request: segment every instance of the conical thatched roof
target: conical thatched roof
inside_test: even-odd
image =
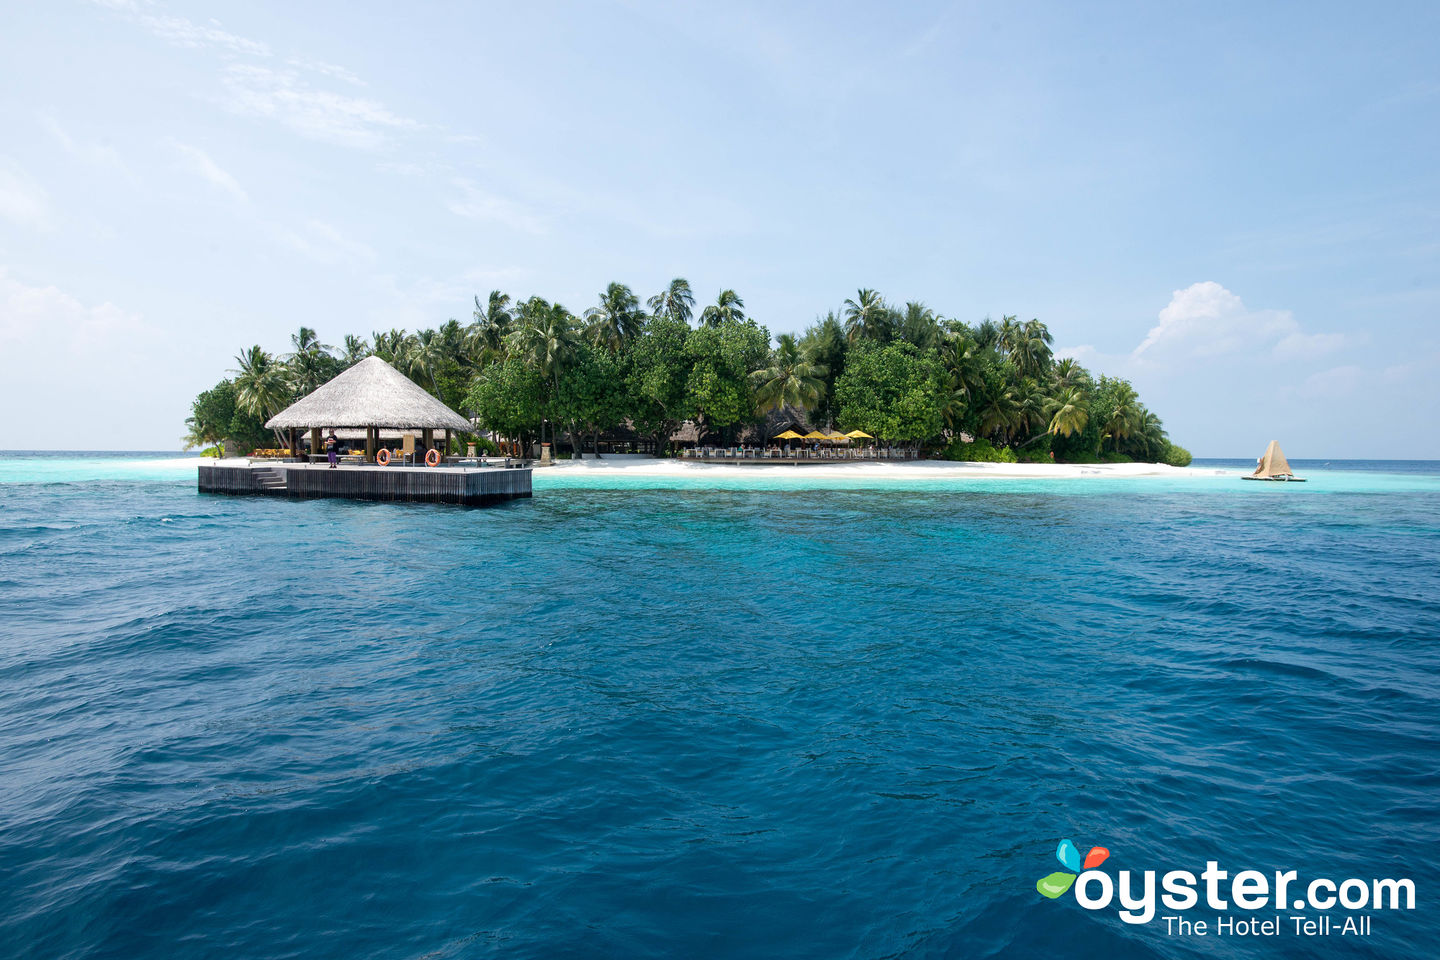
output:
[[[361,361],[281,412],[266,423],[268,429],[344,427],[376,427],[449,429],[469,431],[474,428],[469,421],[446,406],[382,359],[372,356]]]

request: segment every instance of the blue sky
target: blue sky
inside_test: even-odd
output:
[[[788,4],[580,3],[377,5],[52,0],[4,3],[0,77],[0,448],[176,448],[193,394],[217,381],[251,342],[279,352],[302,323],[336,344],[345,334],[469,319],[473,293],[540,294],[581,312],[612,279],[648,297],[673,276],[687,276],[703,302],[732,286],[773,333],[797,331],[864,285],[969,321],[1010,314],[1047,321],[1060,347],[1099,371],[1129,376],[1178,441],[1202,456],[1256,456],[1273,437],[1294,457],[1440,457],[1435,384],[1440,368],[1440,12],[1437,4]]]

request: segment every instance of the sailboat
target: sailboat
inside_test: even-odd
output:
[[[1285,481],[1304,482],[1304,478],[1295,476],[1277,441],[1272,440],[1267,447],[1265,453],[1258,461],[1254,472],[1242,479],[1251,480]]]

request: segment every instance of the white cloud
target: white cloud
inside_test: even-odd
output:
[[[232,64],[225,69],[223,81],[227,94],[225,105],[235,113],[277,120],[303,136],[316,140],[365,149],[375,149],[384,145],[392,133],[422,128],[417,122],[394,114],[379,102],[312,88],[293,70],[276,70],[256,65]]]
[[[367,86],[365,82],[355,74],[343,67],[320,60],[293,57],[287,60],[289,65],[318,74],[341,80],[356,86]]]
[[[52,229],[53,225],[48,196],[45,190],[37,183],[13,160],[0,155],[0,217],[21,225],[46,230]]]
[[[1312,358],[1341,348],[1347,341],[1342,334],[1306,334],[1289,310],[1250,310],[1241,298],[1214,281],[1204,281],[1174,292],[1170,303],[1159,312],[1158,322],[1131,355],[1136,360],[1156,359],[1168,356],[1215,357],[1238,353],[1254,354],[1265,351],[1280,359],[1299,359]]]
[[[265,43],[248,39],[224,30],[217,22],[212,20],[209,25],[195,23],[183,17],[163,15],[142,14],[138,20],[156,36],[177,46],[198,49],[216,47],[232,53],[263,57],[270,57],[270,49]]]
[[[533,234],[543,234],[546,227],[540,218],[514,202],[483,190],[471,181],[461,178],[452,181],[460,195],[451,198],[447,205],[451,212],[466,218],[499,224],[515,230]]]
[[[303,224],[299,229],[283,229],[280,234],[282,241],[301,254],[317,262],[329,265],[347,264],[353,266],[373,264],[378,258],[374,249],[360,240],[348,235],[329,223],[312,219]]]
[[[1273,353],[1278,359],[1311,359],[1332,353],[1344,347],[1349,341],[1346,335],[1337,333],[1319,334],[1307,334],[1296,332],[1287,335],[1275,343]]]
[[[10,276],[7,268],[0,267],[0,343],[13,344],[54,345],[62,343],[70,347],[98,349],[117,338],[150,332],[139,315],[125,310],[108,301],[95,306],[87,306],[74,297],[53,286],[40,287],[30,286]]]
[[[265,57],[272,55],[268,45],[228,32],[218,21],[211,19],[208,24],[198,24],[184,17],[150,12],[153,4],[136,2],[132,0],[92,0],[98,5],[121,13],[128,19],[139,24],[156,37],[176,46],[194,49],[217,48],[229,53]]]
[[[1343,365],[1313,373],[1300,384],[1297,391],[1301,396],[1313,398],[1344,396],[1354,393],[1362,384],[1374,381],[1374,371],[1367,371],[1356,365]]]
[[[234,177],[220,166],[201,148],[172,140],[172,145],[180,155],[186,169],[199,176],[243,203],[249,203],[249,195]]]
[[[67,154],[95,167],[111,168],[128,176],[129,173],[119,153],[114,147],[104,144],[80,142],[71,137],[53,116],[41,114],[40,121],[49,134],[60,144]]]

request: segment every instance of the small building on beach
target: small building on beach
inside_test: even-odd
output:
[[[444,457],[435,446],[436,432],[442,433],[448,449],[452,431],[472,431],[471,423],[379,358],[370,356],[271,418],[266,428],[287,431],[292,458],[280,461],[201,464],[198,469],[198,488],[201,493],[248,494],[304,499],[329,497],[368,500],[445,503],[476,505],[531,496],[531,467],[522,460],[493,464],[476,458]],[[324,431],[363,431],[366,463],[316,464],[300,454],[299,432],[309,431],[311,451],[320,450]],[[417,430],[430,455],[392,465],[389,456],[375,457],[381,437],[413,437]]]
[[[276,415],[265,424],[268,429],[288,431],[291,452],[298,454],[300,431],[309,431],[312,451],[318,451],[323,443],[322,432],[329,429],[359,429],[364,431],[366,461],[374,461],[382,431],[419,431],[425,448],[433,448],[436,430],[442,432],[445,446],[448,450],[452,430],[468,432],[474,429],[470,421],[448,407],[381,358],[371,356],[359,362]]]

